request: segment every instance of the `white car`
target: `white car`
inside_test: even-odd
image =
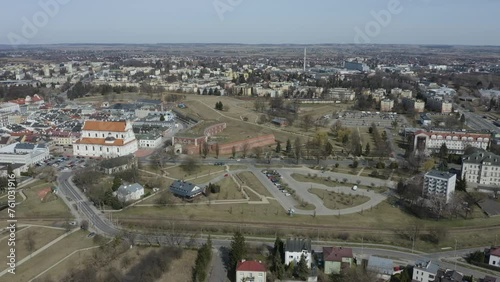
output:
[[[290,193],[286,193],[285,196],[287,196],[287,197],[292,195]]]

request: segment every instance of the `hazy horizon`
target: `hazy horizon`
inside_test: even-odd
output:
[[[494,35],[500,31],[500,20],[496,14],[500,9],[500,1],[482,0],[474,2],[466,0],[361,0],[351,3],[318,0],[313,3],[297,0],[275,0],[270,3],[260,0],[193,0],[188,2],[151,0],[146,3],[129,0],[89,1],[62,0],[12,1],[7,9],[0,11],[2,22],[0,44],[18,45],[63,44],[201,44],[294,45],[348,44],[435,45],[494,46],[500,46],[500,37]]]

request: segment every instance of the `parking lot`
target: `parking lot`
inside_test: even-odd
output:
[[[282,183],[281,182],[282,176],[275,170],[262,170],[262,173],[275,185],[278,190],[285,194],[285,196],[291,196],[291,195],[287,190],[282,187]]]
[[[404,117],[395,113],[391,113],[362,111],[352,111],[348,112],[344,112],[339,115],[338,119],[333,121],[334,123],[338,120],[341,121],[342,125],[346,127],[370,127],[373,122],[378,126],[383,127],[392,127],[395,120],[398,124],[398,125],[403,127],[408,126],[408,123]]]
[[[36,164],[37,167],[47,166],[51,166],[58,170],[58,171],[75,169],[80,168],[84,168],[86,165],[86,160],[82,157],[60,157],[52,156],[52,157],[40,163]]]

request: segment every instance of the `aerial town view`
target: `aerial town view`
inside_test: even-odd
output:
[[[500,55],[500,2],[455,0],[310,1],[292,0],[95,1],[42,0],[38,1],[11,1],[0,14],[0,281],[67,282],[163,281],[172,282],[259,282],[299,281],[322,282],[500,282]]]

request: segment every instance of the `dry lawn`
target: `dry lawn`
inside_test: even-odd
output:
[[[225,177],[224,179],[214,184],[220,185],[221,190],[219,191],[221,192],[216,194],[212,193],[210,194],[209,199],[214,200],[227,200],[244,199],[242,192],[239,189],[238,185],[233,181],[232,177]]]
[[[39,227],[31,227],[27,228],[24,228],[16,233],[16,256],[17,262],[34,252],[63,234],[64,232],[63,230],[59,230]],[[0,242],[0,254],[7,254],[10,247],[7,244],[7,239],[4,237],[8,234],[2,234]],[[3,255],[0,259],[1,266],[1,270],[4,270],[7,262],[7,258]],[[31,236],[33,239],[33,248],[30,252],[28,249],[28,238]],[[19,273],[22,273],[21,268],[18,268]]]
[[[18,273],[13,281],[27,281],[49,268],[73,252],[77,250],[94,246],[94,242],[91,238],[87,238],[88,232],[84,231],[78,231],[65,238],[38,255],[29,260],[22,265],[18,267]],[[65,275],[67,271],[83,262],[91,253],[91,251],[87,251],[83,252],[79,252],[64,260],[59,264],[38,278],[42,281],[46,278],[49,278],[58,281]]]
[[[263,185],[252,172],[242,172],[238,174],[236,179],[238,179],[242,181],[242,185],[244,186],[248,186],[261,195],[267,197],[272,197],[272,196],[268,190]]]
[[[316,195],[323,200],[323,204],[330,209],[343,209],[360,205],[370,200],[370,198],[365,196],[357,195],[358,194],[353,195],[348,193],[338,193],[331,191],[326,191],[321,189],[313,188],[308,190],[311,193]]]

